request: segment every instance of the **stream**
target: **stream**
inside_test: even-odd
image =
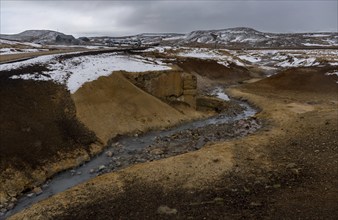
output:
[[[254,117],[257,111],[248,104],[241,101],[233,101],[238,103],[244,110],[240,113],[235,115],[229,115],[225,113],[221,113],[215,116],[187,123],[165,130],[151,131],[144,134],[129,136],[122,136],[116,139],[100,154],[94,157],[88,162],[76,168],[62,172],[56,175],[49,180],[41,187],[41,191],[36,193],[32,192],[25,193],[15,202],[16,204],[13,208],[5,213],[0,219],[4,219],[42,200],[64,191],[72,187],[89,180],[99,175],[125,168],[133,164],[147,162],[173,156],[202,148],[207,143],[226,140],[232,138],[241,137],[254,132],[261,127]],[[230,98],[224,93],[217,91],[217,96],[226,101]]]

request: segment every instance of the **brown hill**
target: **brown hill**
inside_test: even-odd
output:
[[[93,130],[96,134],[103,142],[107,142],[111,138],[119,134],[135,132],[142,132],[151,128],[171,126],[184,120],[201,117],[201,113],[190,111],[188,116],[184,114],[137,87],[124,77],[122,72],[116,72],[108,77],[101,77],[97,80],[84,84],[72,97],[75,103],[77,111],[77,116],[89,129]]]
[[[316,68],[313,67],[309,68],[294,68],[283,71],[273,76],[263,79],[250,86],[260,86],[269,87],[280,90],[289,90],[311,92],[323,92],[327,93],[332,92],[337,92],[338,86],[336,82],[338,79],[337,75],[324,75],[328,72],[332,72],[335,68]]]
[[[227,67],[221,64],[220,64],[213,60],[206,60],[191,58],[187,58],[179,61],[178,66],[187,72],[195,73],[201,76],[206,77],[212,80],[216,80],[227,83],[234,83],[243,81],[251,78],[249,70],[245,68],[232,63]]]

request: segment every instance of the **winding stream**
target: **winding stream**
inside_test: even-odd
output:
[[[40,201],[86,181],[99,175],[124,168],[136,163],[146,162],[172,156],[190,151],[199,149],[211,140],[204,135],[214,133],[215,128],[224,129],[222,126],[227,126],[231,128],[237,123],[243,120],[247,120],[256,114],[256,110],[243,101],[238,103],[244,108],[243,112],[235,116],[228,116],[223,113],[209,118],[191,122],[166,130],[160,131],[152,131],[141,135],[125,136],[120,138],[102,153],[93,158],[88,162],[74,169],[62,172],[56,175],[42,186],[42,191],[39,195],[32,193],[26,193],[16,202],[16,206],[4,215],[0,219],[4,219]],[[241,135],[237,132],[225,138],[227,139],[248,134],[248,132]],[[218,97],[224,97],[224,101],[229,98],[225,93],[221,94],[217,91]],[[220,141],[225,139],[223,138],[215,137],[210,141]],[[170,147],[164,148],[158,147],[162,144]],[[259,128],[257,123],[252,132]],[[183,149],[179,149],[180,145],[187,146]],[[205,128],[207,128],[208,133],[203,133]],[[195,138],[195,141],[191,141],[190,138]],[[193,135],[197,132],[199,137]],[[176,135],[181,135],[177,139]],[[222,137],[225,135],[221,134]]]

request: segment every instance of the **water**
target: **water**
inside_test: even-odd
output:
[[[93,170],[97,171],[99,167],[103,165],[107,166],[112,163],[112,157],[107,157],[106,152],[116,148],[116,146],[108,148],[102,153],[93,158],[88,162],[70,171],[65,171],[56,175],[49,181],[48,186],[43,188],[43,192],[39,195],[28,197],[27,194],[20,198],[14,208],[6,213],[6,215],[0,218],[1,219],[8,217],[40,201],[86,181],[97,176],[97,172],[92,172]],[[123,137],[119,140],[119,144],[124,146],[124,150],[121,156],[126,156],[141,153],[143,149],[153,144],[156,138],[166,137],[181,131],[203,127],[208,125],[229,123],[254,116],[256,114],[256,110],[249,106],[247,103],[241,102],[240,104],[245,110],[236,116],[228,116],[224,114],[220,114],[216,116],[191,122],[186,123],[170,129],[162,131],[152,131],[136,137]],[[220,97],[225,97],[224,100],[227,100],[227,95],[223,93]],[[218,94],[223,92],[217,91]]]

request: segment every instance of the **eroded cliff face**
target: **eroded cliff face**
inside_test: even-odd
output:
[[[196,109],[197,82],[196,76],[177,70],[172,71],[160,71],[148,73],[129,73],[124,75],[136,85],[141,88],[145,91],[162,100],[168,103],[180,102],[189,105],[191,108]]]
[[[61,171],[80,165],[103,150],[109,140],[119,134],[140,133],[153,129],[162,129],[182,122],[204,117],[206,113],[196,111],[196,78],[186,73],[174,70],[172,71],[137,73],[115,72],[110,75],[85,84],[75,94],[70,94],[64,86],[55,84],[51,82],[40,82],[25,80],[3,82],[1,93],[3,107],[1,117],[1,131],[0,196],[0,204],[10,207],[12,199],[25,190],[30,190],[44,183],[46,179]],[[184,103],[187,107],[182,110],[173,107],[175,102]]]
[[[195,96],[196,90],[188,94],[185,93],[186,89],[197,85],[192,82],[188,83],[183,73],[175,71],[165,71],[163,72],[130,73],[122,72],[115,72],[111,75],[106,77],[101,77],[97,80],[84,85],[75,93],[72,96],[76,106],[78,119],[87,126],[90,130],[94,131],[99,138],[104,143],[119,134],[138,132],[144,132],[150,129],[169,127],[186,120],[201,118],[204,114],[191,109],[189,112],[179,111],[168,104],[171,101],[189,101],[195,109]],[[192,78],[186,78],[191,81]]]
[[[96,141],[96,135],[80,122],[76,117],[76,111],[75,106],[68,91],[64,86],[55,84],[51,82],[27,80],[11,80],[4,77],[0,79],[1,90],[0,95],[1,110],[0,119],[0,205],[10,205],[10,200],[23,190],[30,188],[43,183],[46,179],[56,173],[77,165],[86,160],[89,159],[92,146]]]

